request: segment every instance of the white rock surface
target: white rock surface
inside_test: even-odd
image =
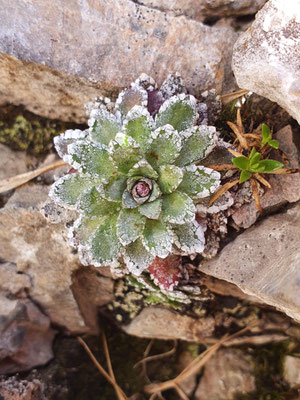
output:
[[[271,100],[276,102],[286,110],[300,123],[300,4],[300,0],[269,0],[265,6],[257,13],[255,21],[247,31],[241,35],[234,46],[232,67],[238,84],[240,88],[250,90]]]
[[[286,356],[284,360],[283,366],[284,370],[284,376],[285,380],[289,383],[291,387],[298,386],[300,386],[300,358],[298,357],[290,356]]]
[[[264,302],[277,308],[296,320],[300,322],[300,247],[299,243],[300,231],[300,204],[299,203],[284,213],[268,217],[260,223],[242,233],[232,242],[225,246],[216,258],[199,266],[200,270],[205,273],[230,282],[236,284],[241,290],[250,295],[254,295]]]
[[[212,27],[184,16],[175,16],[156,9],[140,5],[130,0],[97,1],[93,0],[72,0],[68,1],[54,0],[50,2],[17,0],[4,2],[0,8],[0,51],[15,56],[18,60],[0,53],[0,105],[7,101],[17,104],[25,104],[31,111],[44,115],[83,122],[83,104],[94,99],[98,88],[98,95],[113,95],[119,89],[127,86],[144,72],[152,76],[160,84],[171,72],[180,72],[190,92],[195,94],[211,88],[221,91],[225,74],[233,74],[229,68],[232,48],[238,34],[230,25],[230,21],[220,21]]]

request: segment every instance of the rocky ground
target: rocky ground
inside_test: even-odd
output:
[[[115,395],[111,386],[97,370],[76,337],[83,336],[101,365],[106,365],[101,339],[105,331],[117,382],[131,399],[149,399],[143,390],[145,385],[173,378],[209,345],[213,345],[225,334],[235,333],[254,321],[258,323],[245,334],[231,340],[198,371],[180,385],[190,400],[213,399],[298,399],[300,384],[299,210],[300,190],[299,174],[269,178],[272,188],[261,193],[263,215],[259,215],[248,185],[233,187],[217,213],[205,205],[199,208],[197,216],[207,224],[207,246],[203,257],[183,258],[184,272],[180,285],[184,291],[190,284],[195,289],[190,296],[191,301],[181,303],[143,287],[135,280],[127,277],[119,278],[107,268],[82,267],[75,250],[68,245],[67,228],[74,215],[52,207],[48,200],[49,187],[55,178],[66,171],[66,166],[47,173],[16,189],[0,194],[0,399],[62,399],[113,399]],[[115,98],[116,93],[143,72],[153,75],[160,84],[169,72],[181,72],[189,91],[207,104],[210,123],[214,123],[224,139],[232,141],[226,121],[236,121],[236,101],[227,103],[216,115],[217,101],[211,101],[211,89],[223,94],[238,89],[231,67],[232,51],[234,73],[239,86],[267,97],[251,96],[241,108],[244,126],[249,130],[263,122],[272,127],[282,150],[287,154],[290,168],[299,167],[299,76],[299,25],[296,0],[288,11],[279,0],[269,0],[252,25],[254,15],[266,1],[210,1],[188,2],[157,1],[79,2],[75,0],[61,6],[60,2],[42,3],[13,2],[0,9],[0,105],[0,180],[46,165],[57,159],[52,146],[53,137],[68,128],[86,126],[84,105],[98,96]],[[140,364],[133,368],[147,354],[152,356],[167,352],[165,356],[147,361],[147,368]],[[165,399],[178,399],[179,394],[170,390],[163,393]],[[13,11],[15,23],[7,25]]]

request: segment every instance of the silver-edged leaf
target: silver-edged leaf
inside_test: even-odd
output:
[[[193,96],[189,96],[184,94],[180,94],[172,97],[168,100],[164,102],[159,111],[156,117],[155,123],[156,127],[160,127],[167,124],[172,125],[174,129],[180,132],[190,128],[194,125],[198,117],[196,109],[196,100]]]
[[[162,220],[157,220],[147,219],[145,224],[144,233],[143,231],[142,241],[147,250],[153,255],[159,257],[164,258],[168,255],[171,250],[173,241],[173,236],[172,232],[166,224]]]
[[[143,152],[146,152],[149,147],[151,140],[151,133],[153,130],[153,120],[146,108],[139,106],[134,106],[131,110],[127,115],[124,124],[123,132],[127,135],[131,137],[138,143],[141,148]]]
[[[180,249],[186,254],[202,253],[204,249],[205,245],[205,240],[203,228],[199,224],[196,220],[185,224],[179,225],[173,225],[172,229],[175,235],[174,241],[176,246]]]
[[[215,127],[202,125],[200,126],[196,126],[189,130],[182,132],[183,140],[182,148],[178,157],[175,164],[181,167],[191,164],[195,162],[203,159],[211,152],[215,145],[216,131]]]
[[[170,194],[166,194],[162,196],[163,201],[162,206],[162,216],[167,222],[177,224],[183,224],[191,221],[195,219],[195,215],[196,209],[194,204],[191,198],[187,194],[177,191]]]
[[[108,146],[109,142],[114,139],[116,135],[121,129],[116,117],[112,114],[105,110],[99,109],[91,116],[93,119],[93,124],[90,129],[90,136],[93,141],[102,145]]]
[[[116,136],[114,140],[110,142],[109,147],[109,152],[111,157],[118,169],[122,173],[126,173],[142,158],[142,154],[139,146],[135,140],[131,137],[119,132]]]
[[[137,239],[136,241],[126,246],[125,252],[123,257],[126,265],[129,271],[133,274],[138,276],[151,265],[155,257],[155,256],[148,251],[143,245],[141,240]]]
[[[202,166],[196,166],[194,163],[184,168],[184,175],[182,181],[178,187],[178,190],[185,193],[193,198],[204,198],[209,196],[217,190],[220,185],[221,180],[221,176],[219,172],[213,170]]]
[[[117,222],[117,234],[119,239],[121,243],[125,246],[139,238],[142,234],[144,229],[146,218],[137,211],[137,209],[123,209],[120,213]]]
[[[140,213],[148,218],[153,219],[158,219],[160,216],[162,208],[162,200],[163,199],[159,198],[152,202],[147,202],[144,204],[143,204],[138,207],[138,210]]]
[[[184,174],[182,168],[178,167],[174,165],[164,165],[159,168],[159,175],[158,182],[159,186],[162,191],[162,193],[170,193],[174,191],[178,187],[182,180]]]

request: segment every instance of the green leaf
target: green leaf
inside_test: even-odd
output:
[[[146,222],[144,231],[142,241],[147,250],[153,255],[163,258],[167,257],[167,256],[171,250],[173,241],[173,237],[172,233],[168,227],[162,221],[158,220],[147,219]]]
[[[259,164],[259,170],[264,173],[271,173],[276,170],[282,168],[284,165],[280,162],[273,160],[261,160]]]
[[[268,143],[272,148],[277,149],[279,148],[279,141],[277,140],[270,140]]]
[[[183,176],[183,170],[180,168],[174,165],[164,165],[159,168],[159,176],[158,183],[163,194],[164,193],[170,193],[174,191],[178,186],[182,180]]]
[[[141,148],[143,152],[146,152],[149,147],[151,140],[151,133],[153,129],[153,121],[148,111],[143,107],[135,106],[128,114],[124,123],[124,131],[127,135],[131,137],[138,143]]]
[[[196,105],[196,99],[192,96],[187,96],[184,94],[179,94],[181,95],[171,97],[170,99],[164,102],[159,111],[156,117],[156,128],[161,127],[168,124],[172,126],[176,130],[180,132],[190,128],[195,124],[197,118]]]
[[[131,208],[132,209],[138,207],[138,205],[137,203],[134,199],[131,194],[128,190],[129,189],[125,189],[122,196],[122,203],[123,207],[127,208]]]
[[[271,134],[270,129],[267,125],[263,123],[261,127],[262,133],[262,137],[265,142],[266,143],[267,143],[269,138],[271,138]]]
[[[124,260],[127,267],[132,274],[139,276],[143,271],[149,267],[154,260],[155,256],[148,251],[143,245],[141,240],[137,239],[136,241],[126,246],[126,248],[124,256]]]
[[[187,222],[190,222],[195,219],[195,215],[196,209],[194,204],[190,197],[184,193],[178,192],[174,192],[163,196],[162,213],[162,217],[167,221],[171,223],[178,224],[183,224]]]
[[[179,154],[181,147],[181,139],[179,134],[169,125],[164,126],[152,132],[152,141],[146,157],[151,165],[158,166],[162,165],[171,164],[175,161]]]
[[[156,179],[158,178],[158,174],[146,160],[143,159],[140,161],[131,168],[128,173],[128,176],[134,177],[138,176],[147,177],[151,179]]]
[[[203,126],[196,126],[191,129],[186,131],[182,133],[183,139],[182,150],[181,148],[180,154],[176,161],[176,165],[181,167],[192,164],[197,161],[202,160],[208,155],[215,145],[215,141],[216,129],[211,126]]]
[[[148,218],[153,219],[157,219],[160,217],[162,206],[162,199],[160,198],[152,202],[148,202],[139,206],[138,209],[138,210],[140,213]]]
[[[120,254],[121,250],[121,244],[118,238],[116,230],[116,223],[118,215],[114,215],[107,218],[104,223],[100,225],[93,235],[89,244],[90,246],[90,250],[93,262],[95,266],[103,266],[108,265],[117,259]]]
[[[202,253],[204,249],[205,245],[205,240],[203,228],[200,226],[196,220],[182,225],[172,225],[172,229],[175,234],[175,245],[185,253],[185,254]]]
[[[250,171],[242,170],[240,174],[239,183],[242,183],[250,179],[252,175],[252,173]]]
[[[184,168],[184,175],[182,181],[179,185],[178,190],[185,193],[193,198],[203,198],[207,197],[216,191],[220,185],[220,181],[221,177],[220,173],[211,169],[201,166],[197,166],[193,164]]]
[[[161,196],[161,194],[162,194],[158,185],[154,180],[152,183],[152,185],[153,185],[151,194],[148,200],[149,203],[152,202]]]
[[[251,157],[249,157],[250,163],[250,167],[254,167],[255,169],[255,164],[256,166],[257,162],[258,164],[261,158],[261,154],[257,152]]]
[[[232,159],[232,163],[238,168],[241,170],[245,170],[249,169],[250,163],[249,159],[247,157],[241,156],[240,157],[236,157]]]
[[[110,201],[121,201],[123,193],[126,188],[127,184],[127,177],[122,175],[118,175],[111,177],[106,184],[102,184],[98,186],[98,189],[101,194],[101,196],[105,198]]]
[[[77,173],[73,173],[64,176],[56,181],[52,186],[49,195],[58,203],[70,206],[70,208],[74,208],[75,205],[84,191],[88,189],[94,185],[96,181],[94,178],[88,175],[82,175]]]
[[[102,145],[108,146],[109,142],[114,139],[116,135],[120,130],[120,126],[117,121],[116,117],[112,114],[105,110],[100,109],[93,115],[91,121],[94,121],[92,126],[90,129],[90,135],[92,140]]]
[[[94,174],[98,176],[103,179],[106,179],[117,173],[116,168],[114,164],[110,158],[108,151],[100,145],[91,142],[87,141],[79,141],[68,146],[69,153],[72,158],[72,166],[76,169],[82,169],[83,173],[87,172],[92,175]]]
[[[90,216],[104,216],[117,213],[120,210],[121,204],[114,202],[110,202],[103,198],[96,188],[92,186],[92,188],[84,192],[80,198],[79,204],[79,208],[85,215]]]
[[[115,140],[110,142],[109,148],[109,152],[119,171],[123,173],[127,173],[142,157],[142,154],[139,145],[129,136],[127,136],[122,133],[118,133],[115,138]]]
[[[117,234],[119,239],[121,243],[125,246],[134,241],[142,235],[144,229],[146,218],[137,211],[137,209],[123,209],[120,213],[117,222]]]
[[[145,107],[147,106],[147,100],[148,96],[146,90],[136,85],[132,85],[131,87],[126,89],[120,93],[116,101],[116,111],[121,113],[125,117],[129,111],[135,106],[137,105]]]
[[[107,216],[96,217],[94,216],[85,216],[81,215],[79,219],[76,220],[72,229],[72,230],[75,234],[75,244],[77,240],[81,245],[86,245],[88,242],[90,238],[100,225],[103,224]]]

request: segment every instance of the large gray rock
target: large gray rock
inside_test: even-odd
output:
[[[221,400],[235,400],[237,394],[244,394],[255,390],[254,366],[250,356],[246,355],[244,351],[237,349],[221,349],[205,365],[205,370],[194,396],[195,400],[204,400],[208,399]]]
[[[99,276],[94,272],[92,278],[88,268],[83,269],[88,273],[86,279],[83,272],[79,273],[80,263],[77,255],[70,246],[67,236],[67,230],[64,223],[52,224],[41,215],[41,205],[47,200],[49,188],[47,186],[30,184],[16,190],[14,194],[0,211],[0,258],[16,265],[17,279],[24,276],[28,278],[23,284],[30,296],[42,309],[52,322],[64,328],[72,334],[87,332],[95,333],[98,329],[96,308],[112,300],[113,296],[113,284],[111,279]],[[12,284],[12,280],[3,280],[3,290],[8,290]],[[77,283],[78,279],[82,282],[81,286]],[[87,284],[92,281],[93,285]],[[0,311],[2,306],[0,301]]]
[[[266,0],[196,0],[198,1],[190,0],[143,0],[143,4],[151,8],[158,9],[162,11],[171,12],[177,15],[184,15],[196,20],[202,20],[206,18],[215,18],[227,16],[234,16],[254,14],[265,4]]]
[[[128,85],[143,72],[153,76],[159,85],[171,72],[179,72],[184,79],[188,90],[195,94],[211,88],[222,90],[225,71],[230,63],[231,50],[238,35],[230,25],[230,22],[221,21],[213,26],[208,26],[184,16],[175,16],[155,9],[140,5],[130,0],[116,0],[108,2],[71,0],[66,2],[55,0],[51,2],[28,2],[24,0],[14,0],[1,6],[0,11],[0,51],[15,56],[25,63],[1,54],[0,61],[0,104],[8,101],[17,104],[24,103],[27,108],[40,114],[67,120],[83,121],[83,104],[94,97],[96,93],[106,95],[115,94],[117,88],[122,88]],[[64,73],[72,75],[77,78],[69,78]],[[43,64],[38,66],[27,61]]]
[[[299,244],[300,226],[300,205],[298,202],[294,207],[283,213],[266,218],[261,223],[239,235],[235,240],[227,245],[216,258],[199,266],[200,271],[235,284],[246,293],[257,297],[264,302],[284,312],[296,320],[300,322],[300,298],[299,294],[300,276],[300,248]]]
[[[300,70],[299,66],[300,60],[300,4],[299,0],[292,0],[287,3],[285,0],[271,0],[257,13],[255,21],[252,25],[237,41],[234,47],[232,67],[238,84],[241,88],[250,90],[271,100],[276,102],[287,111],[300,123]]]

